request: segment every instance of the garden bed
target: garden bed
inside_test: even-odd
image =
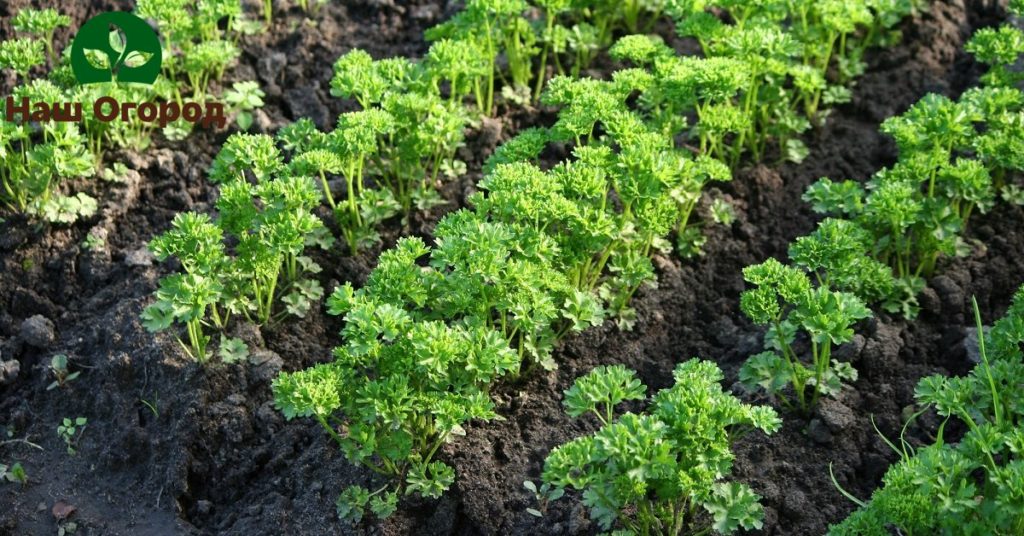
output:
[[[123,185],[89,185],[102,205],[98,215],[71,226],[43,226],[13,217],[0,226],[0,357],[21,363],[17,379],[0,387],[0,425],[43,448],[8,443],[0,454],[24,464],[30,485],[0,487],[0,534],[53,534],[56,524],[51,508],[57,500],[74,505],[79,534],[586,534],[598,532],[578,500],[557,500],[540,519],[526,512],[535,502],[521,482],[539,479],[545,456],[557,445],[596,429],[597,421],[567,418],[561,407],[562,392],[579,376],[600,364],[621,363],[637,370],[644,383],[655,389],[670,385],[673,365],[695,356],[715,362],[726,372],[726,386],[749,401],[765,402],[736,383],[739,365],[760,349],[762,332],[739,311],[743,267],[771,257],[784,257],[790,241],[811,231],[819,217],[799,198],[818,177],[863,180],[896,160],[896,145],[877,129],[883,119],[903,111],[929,91],[956,97],[984,72],[962,49],[973,29],[998,23],[1004,11],[989,1],[940,0],[904,25],[902,44],[869,54],[867,71],[853,87],[853,98],[804,139],[811,152],[802,164],[765,164],[739,169],[733,181],[716,186],[739,209],[735,224],[712,227],[702,255],[690,260],[657,256],[658,289],[643,289],[634,300],[639,319],[631,332],[621,332],[610,322],[567,339],[556,351],[557,372],[535,372],[494,392],[500,420],[470,425],[466,436],[444,446],[441,456],[459,475],[451,491],[438,500],[407,499],[392,518],[351,527],[335,516],[335,498],[344,486],[370,483],[372,474],[348,463],[315,421],[286,421],[274,407],[270,383],[281,370],[291,371],[329,360],[343,322],[318,308],[302,319],[234,333],[255,348],[252,364],[202,366],[186,359],[171,336],[149,334],[138,320],[159,279],[174,267],[157,263],[144,247],[182,210],[211,210],[215,190],[205,172],[228,133],[199,132],[180,143],[157,137],[147,152],[112,154],[132,171]],[[841,354],[861,372],[858,380],[834,400],[825,400],[810,418],[783,413],[784,428],[768,438],[754,433],[739,442],[734,474],[764,498],[764,534],[820,534],[855,508],[831,482],[829,468],[846,491],[866,499],[896,457],[872,426],[890,438],[900,434],[918,379],[931,373],[962,374],[975,364],[968,359],[971,296],[976,296],[984,319],[1001,316],[1024,276],[1024,209],[1001,204],[971,220],[969,257],[943,261],[921,296],[922,314],[912,322],[883,314],[868,320]],[[280,13],[270,33],[242,40],[243,57],[227,79],[257,79],[268,96],[255,128],[270,131],[302,116],[328,128],[347,105],[329,94],[330,66],[339,55],[359,46],[377,57],[424,54],[423,30],[445,19],[455,6],[368,1],[328,3],[308,24],[301,12]],[[396,219],[386,225],[384,247],[411,233],[429,241],[432,227],[443,213],[465,205],[485,159],[498,144],[526,126],[551,123],[551,110],[511,109],[473,130],[460,154],[470,171],[441,191],[448,204],[403,225]],[[338,247],[316,259],[325,269],[317,278],[328,291],[345,281],[363,284],[381,247],[352,259]],[[65,352],[83,374],[64,389],[48,390],[50,356]],[[55,430],[62,417],[88,417],[76,456],[68,456]],[[96,12],[125,6],[118,1],[63,7],[77,24]],[[88,251],[80,245],[88,234],[104,237],[105,246]],[[601,59],[592,76],[610,71],[610,59]],[[0,15],[5,17],[26,2],[12,2]],[[910,435],[924,437],[925,429],[911,428]]]

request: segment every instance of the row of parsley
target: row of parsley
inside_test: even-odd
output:
[[[934,269],[937,256],[963,254],[961,235],[974,208],[984,213],[998,199],[1024,206],[1022,190],[1011,181],[1024,167],[1024,93],[1018,87],[1024,75],[1013,67],[1024,50],[1024,32],[1008,22],[998,27],[977,30],[965,48],[989,68],[980,87],[969,89],[956,101],[929,94],[902,116],[888,121],[882,127],[895,138],[902,154],[899,163],[876,176],[862,205],[859,190],[847,185],[821,183],[807,194],[819,209],[841,212],[867,229],[878,245],[868,253],[889,262],[911,289],[905,295],[916,293],[921,284],[918,278]],[[920,409],[907,421],[907,427],[924,412],[934,410],[942,420],[932,442],[916,447],[901,437],[887,442],[900,457],[883,476],[883,484],[867,502],[847,494],[860,507],[843,522],[830,528],[831,535],[883,536],[894,528],[904,534],[1021,534],[1024,530],[1024,289],[1022,285],[1004,317],[985,330],[976,301],[973,305],[981,361],[964,377],[929,376],[920,380],[914,394]],[[957,441],[945,431],[954,421],[967,429]],[[1024,2],[1010,1],[1010,15],[1024,16]],[[882,211],[879,202],[893,208]]]

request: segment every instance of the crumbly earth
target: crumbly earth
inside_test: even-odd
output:
[[[541,519],[525,512],[536,504],[520,483],[539,478],[544,457],[554,446],[595,429],[594,420],[569,420],[560,407],[561,394],[576,377],[601,364],[622,363],[637,370],[650,389],[668,386],[673,365],[694,356],[715,361],[726,371],[727,385],[750,402],[765,402],[734,384],[739,363],[760,349],[761,332],[740,314],[741,268],[771,256],[784,258],[789,241],[811,230],[817,218],[799,196],[818,177],[864,180],[897,157],[892,141],[878,133],[878,124],[930,91],[956,96],[977,79],[980,70],[961,49],[974,28],[997,23],[1004,12],[986,0],[937,0],[930,10],[904,23],[902,45],[870,55],[868,72],[856,83],[853,102],[838,109],[806,139],[811,153],[801,165],[768,163],[743,169],[718,191],[737,206],[740,218],[730,227],[710,227],[705,254],[694,259],[656,258],[660,285],[637,295],[638,322],[631,333],[606,325],[570,339],[556,353],[560,369],[499,387],[495,394],[503,420],[469,425],[466,436],[446,446],[441,456],[459,473],[456,485],[441,501],[406,500],[392,519],[351,527],[337,520],[333,501],[343,486],[374,483],[372,475],[347,463],[313,421],[287,421],[273,408],[269,385],[277,373],[328,360],[342,323],[322,312],[260,330],[241,325],[234,331],[254,348],[254,363],[201,367],[185,358],[172,337],[146,333],[137,319],[160,277],[175,267],[157,264],[144,246],[182,210],[211,210],[215,192],[204,172],[228,132],[200,132],[177,144],[157,136],[149,151],[110,155],[133,170],[122,184],[76,183],[102,201],[99,215],[71,226],[43,226],[10,217],[0,236],[0,361],[17,361],[17,376],[0,381],[0,425],[10,438],[27,438],[43,450],[20,443],[0,443],[0,462],[22,462],[31,480],[27,486],[0,484],[0,534],[52,535],[59,523],[75,522],[80,534],[133,535],[203,534],[590,534],[598,531],[574,494],[552,504]],[[972,255],[943,262],[921,297],[924,312],[913,322],[883,315],[864,322],[855,341],[839,351],[860,371],[860,380],[809,418],[785,414],[785,427],[775,435],[749,434],[736,447],[735,478],[751,483],[765,503],[764,534],[819,535],[853,509],[829,478],[830,465],[843,489],[866,498],[895,457],[871,425],[890,438],[899,434],[918,378],[931,373],[960,374],[972,367],[966,350],[971,296],[976,296],[985,320],[1001,315],[1024,276],[1024,210],[1004,205],[971,221]],[[295,8],[277,11],[271,33],[243,40],[244,56],[227,80],[257,79],[269,96],[256,128],[269,131],[304,115],[329,128],[337,114],[353,107],[328,95],[332,62],[343,52],[361,46],[376,57],[423,54],[422,30],[444,19],[457,6],[444,3],[366,0],[328,3],[310,22]],[[404,234],[428,235],[441,213],[464,205],[483,161],[498,143],[525,126],[551,122],[550,110],[511,110],[471,132],[462,154],[470,173],[443,188],[449,205],[406,223],[388,222],[385,244]],[[353,259],[335,251],[318,254],[327,290],[346,280],[362,284],[380,249]],[[65,352],[82,376],[62,389],[48,390],[50,357]],[[88,417],[76,454],[69,456],[55,429],[63,417]],[[129,1],[100,1],[59,6],[79,23],[97,11],[130,8]],[[58,500],[77,508],[68,520],[57,522],[51,509]],[[88,233],[105,238],[103,248],[87,250],[80,245]],[[4,20],[29,0],[15,0],[0,7]],[[605,58],[591,74],[601,76],[614,66]],[[926,437],[928,418],[909,437]],[[0,79],[5,95],[14,80]],[[681,51],[693,45],[673,40]]]

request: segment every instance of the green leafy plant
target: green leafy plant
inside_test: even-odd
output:
[[[95,213],[97,206],[96,200],[82,192],[66,196],[60,194],[61,183],[75,178],[91,176],[95,170],[92,160],[85,149],[82,135],[76,124],[51,119],[34,121],[30,116],[21,117],[17,113],[14,123],[0,119],[0,180],[0,202],[15,211],[33,214],[51,222],[70,223],[81,217],[88,217]],[[37,79],[28,84],[14,87],[13,98],[16,103],[27,99],[31,102],[59,102],[61,90],[50,82]],[[0,103],[0,108],[6,108],[6,103]]]
[[[139,120],[136,114],[129,115],[128,120],[102,121],[92,114],[87,112],[82,115],[83,129],[97,169],[101,166],[103,156],[110,148],[125,147],[140,151],[150,147],[152,132],[159,127],[159,122],[148,122]],[[175,99],[175,88],[173,83],[163,78],[159,78],[152,86],[133,84],[103,83],[78,85],[70,81],[61,82],[71,101],[80,104],[84,110],[93,109],[98,99],[111,98],[118,102],[143,102],[160,99],[169,100]]]
[[[65,442],[68,454],[73,455],[76,453],[78,446],[87,424],[87,418],[83,417],[77,417],[75,418],[64,418],[58,426],[57,431],[58,436]]]
[[[557,77],[550,82],[543,101],[562,106],[556,122],[549,130],[530,129],[498,150],[487,163],[488,175],[478,185],[483,192],[470,198],[476,209],[499,221],[514,223],[550,237],[560,248],[554,264],[568,275],[580,293],[598,293],[624,329],[632,325],[634,314],[628,304],[638,289],[655,281],[650,255],[671,248],[667,239],[674,231],[681,250],[692,251],[700,238],[693,217],[704,187],[711,182],[731,179],[727,166],[707,156],[692,157],[688,151],[676,148],[672,139],[649,127],[639,115],[630,111],[625,102],[634,85],[626,82]],[[537,167],[538,156],[549,143],[558,141],[576,144],[571,157],[545,172]]]
[[[81,246],[84,250],[91,251],[99,250],[103,248],[105,244],[105,240],[97,235],[91,234],[87,234],[86,238],[82,240]]]
[[[228,337],[221,335],[218,353],[223,363],[235,363],[244,361],[249,355],[248,347],[240,338]]]
[[[46,46],[47,57],[51,63],[56,61],[53,47],[54,35],[57,28],[70,26],[71,18],[51,8],[41,9],[42,10],[28,9],[22,9],[12,18],[11,23],[15,30],[27,33],[39,39]]]
[[[555,487],[548,483],[542,483],[539,487],[532,481],[528,480],[523,482],[523,487],[532,494],[537,502],[538,508],[526,508],[527,513],[535,517],[543,517],[550,502],[557,500],[564,496],[564,488]]]
[[[594,303],[592,298],[575,295],[565,278],[541,254],[554,246],[546,237],[516,232],[515,228],[506,224],[487,221],[477,214],[464,210],[445,216],[435,229],[436,247],[428,249],[417,239],[401,239],[394,249],[383,253],[366,286],[358,291],[427,319],[439,318],[472,326],[484,326],[497,332],[493,336],[514,346],[517,366],[511,372],[517,374],[520,360],[554,369],[550,354],[557,337],[571,331],[579,331],[602,321],[602,315],[590,315],[586,309]],[[577,321],[561,329],[559,324],[563,315],[578,315]],[[352,288],[346,285],[335,291],[332,300],[351,293]],[[429,253],[428,269],[421,269],[417,261]],[[519,251],[525,245],[531,245],[528,251]]]
[[[355,99],[366,112],[385,114],[394,119],[379,139],[379,149],[372,154],[366,170],[377,182],[386,186],[408,216],[412,209],[426,210],[441,203],[436,191],[439,179],[465,164],[455,160],[455,152],[462,143],[469,116],[460,101],[470,90],[470,74],[463,69],[473,58],[471,52],[452,42],[441,41],[433,44],[423,63],[413,63],[403,58],[393,58],[375,61],[364,50],[354,50],[343,56],[335,63],[331,94]],[[441,92],[443,81],[449,82],[449,95],[446,99]]]
[[[882,480],[883,487],[875,491],[869,501],[861,501],[848,494],[861,507],[842,522],[831,527],[829,535],[884,535],[894,528],[904,534],[1016,534],[1024,530],[1024,504],[1021,487],[1024,477],[1024,461],[1021,457],[1024,385],[1024,353],[1021,346],[1024,341],[1024,291],[1023,287],[1016,295],[1007,314],[985,334],[975,300],[974,309],[981,362],[965,377],[928,376],[919,382],[914,394],[923,411],[933,408],[943,420],[937,431],[934,443],[915,448],[901,437],[899,446],[887,441],[901,459],[889,468]],[[967,431],[959,441],[947,441],[945,430],[953,419],[966,426]]]
[[[236,60],[241,53],[233,42],[226,40],[203,41],[188,49],[184,54],[182,60],[182,67],[189,81],[195,100],[205,101],[211,79],[220,79],[223,75],[226,68]]]
[[[488,394],[490,384],[504,376],[519,374],[523,363],[554,367],[550,352],[559,334],[581,330],[602,320],[593,310],[592,298],[574,293],[566,280],[544,258],[555,248],[548,237],[502,223],[488,221],[480,214],[464,210],[446,216],[435,228],[435,246],[428,249],[419,238],[402,238],[394,248],[384,252],[364,287],[357,291],[348,283],[336,289],[328,301],[328,313],[345,315],[344,345],[335,350],[335,362],[279,377],[275,384],[275,401],[286,417],[315,417],[338,443],[348,458],[388,477],[394,483],[376,492],[351,487],[339,500],[339,516],[359,520],[364,509],[372,506],[378,493],[417,493],[426,497],[438,497],[455,479],[451,468],[433,459],[441,444],[463,431],[461,427],[467,420],[496,418]],[[575,320],[560,329],[562,318]],[[429,254],[425,267],[419,260]]]
[[[415,494],[436,499],[454,482],[454,469],[434,459],[442,444],[463,433],[462,425],[472,419],[494,419],[496,415],[486,390],[493,380],[518,369],[519,359],[498,334],[482,325],[473,326],[423,318],[386,302],[366,290],[353,292],[350,286],[340,287],[329,300],[330,313],[345,315],[344,344],[334,350],[335,361],[298,372],[282,374],[273,384],[275,403],[288,419],[311,416],[321,424],[351,462],[366,466],[392,483],[372,494],[360,487],[349,488],[339,497],[338,510],[341,517],[358,522],[367,504],[379,516],[390,515],[399,494]],[[373,277],[411,277],[410,270],[390,269],[384,259]],[[405,254],[420,252],[412,239],[405,239]]]
[[[181,345],[195,360],[205,361],[210,337],[202,331],[207,324],[223,331],[233,315],[240,314],[250,321],[264,324],[288,314],[308,311],[308,302],[318,300],[322,295],[322,288],[306,279],[302,275],[319,271],[319,267],[302,253],[308,242],[312,242],[323,223],[311,213],[321,199],[312,181],[307,176],[263,176],[255,185],[237,178],[222,185],[217,205],[219,216],[215,221],[205,214],[183,213],[175,217],[171,230],[153,240],[149,247],[161,261],[176,256],[185,272],[164,277],[156,294],[156,302],[142,311],[143,324],[151,331],[162,331],[177,321],[186,325],[189,343]],[[222,168],[215,165],[215,173],[229,175],[231,167],[221,159]],[[287,302],[286,310],[275,310],[275,302]],[[246,160],[232,160],[243,169],[249,168]],[[233,244],[229,250],[226,240]]]
[[[44,64],[46,60],[43,41],[30,38],[16,38],[0,42],[0,67],[10,68],[16,72],[26,84],[29,80],[29,73],[34,67]]]
[[[516,86],[531,87],[532,67],[532,58],[538,54],[535,35],[529,23],[522,15],[528,6],[525,0],[469,0],[464,9],[440,25],[428,30],[425,35],[430,40],[443,40],[434,56],[437,62],[447,66],[453,72],[469,70],[482,75],[475,76],[471,83],[480,113],[486,115],[494,114],[495,78],[504,76],[498,66],[498,57],[503,51],[510,74],[510,84]],[[471,66],[475,58],[482,60],[483,66]],[[453,78],[453,87],[459,81]],[[457,54],[449,55],[448,49]]]
[[[616,32],[649,32],[662,13],[667,3],[662,0],[593,1],[559,0],[471,0],[450,19],[426,32],[428,40],[434,41],[428,62],[443,71],[451,82],[450,98],[460,100],[472,92],[479,114],[492,115],[495,111],[496,86],[500,83],[507,100],[538,101],[550,67],[554,66],[556,74],[577,76],[604,49],[611,45]]]
[[[898,23],[917,9],[914,1],[900,0],[883,2],[830,0],[755,4],[739,2],[670,2],[668,7],[680,35],[697,39],[707,59],[686,58],[676,59],[659,53],[654,66],[660,88],[657,103],[663,112],[695,108],[705,126],[697,128],[702,141],[731,154],[731,162],[737,162],[742,152],[749,152],[755,160],[761,160],[772,141],[784,157],[798,162],[806,156],[806,149],[796,136],[827,115],[823,108],[850,100],[850,82],[864,71],[863,54],[871,46],[888,46],[899,40]],[[727,135],[729,147],[721,147]]]
[[[188,0],[138,0],[135,13],[142,18],[154,21],[159,28],[162,48],[162,69],[166,79],[173,82],[174,100],[181,103],[184,94],[189,91],[193,100],[206,103],[208,97],[208,88],[211,81],[222,77],[226,69],[236,61],[240,54],[236,41],[245,23],[240,0],[218,0],[210,1]],[[187,87],[181,87],[178,83],[188,80]]]
[[[890,267],[870,257],[874,244],[872,235],[852,221],[832,218],[827,218],[820,222],[815,231],[809,235],[797,238],[789,247],[789,256],[795,265],[812,274],[818,285],[852,293],[866,303],[885,302],[888,309],[897,305],[890,302],[897,284]]]
[[[904,309],[904,315],[913,316],[917,307],[898,305],[909,303],[923,286],[922,278],[932,275],[941,256],[964,256],[969,250],[962,236],[972,214],[990,210],[999,194],[1012,200],[1013,184],[1008,181],[1011,172],[1024,168],[1024,161],[1014,152],[1024,145],[1024,137],[1016,126],[1020,110],[1024,109],[1024,94],[1015,89],[992,87],[967,90],[957,102],[938,95],[927,95],[903,114],[887,119],[881,129],[895,138],[901,154],[896,164],[880,171],[864,186],[851,181],[836,183],[824,177],[809,188],[803,197],[818,212],[843,216],[870,234],[868,252],[877,260],[890,266],[898,279],[889,300],[890,310]]]
[[[224,70],[238,57],[238,49],[223,25],[230,29],[240,17],[242,4],[237,0],[141,0],[136,13],[155,22],[160,28],[164,75],[153,84],[119,84],[115,82],[79,84],[72,71],[69,46],[60,56],[52,49],[53,35],[57,28],[68,25],[71,19],[52,9],[19,11],[12,20],[15,29],[32,36],[0,43],[0,66],[10,67],[19,73],[28,91],[15,97],[29,96],[35,98],[30,102],[69,103],[84,110],[91,110],[99,99],[111,97],[114,101],[135,103],[169,101],[181,107],[187,94],[200,103],[207,102],[209,81],[222,77]],[[87,143],[78,142],[92,153],[94,167],[101,168],[103,155],[110,147],[129,147],[139,151],[149,146],[151,134],[158,122],[141,120],[136,112],[118,121],[103,121],[89,113],[82,113],[79,122]],[[108,36],[111,52],[122,56],[117,63],[131,66],[143,65],[150,57],[146,52],[132,51],[120,30],[112,30]],[[80,216],[69,212],[78,209],[87,210],[87,206],[77,206],[69,199],[51,202],[44,213],[49,216],[56,214],[60,221],[69,222]],[[169,125],[159,124],[170,139],[183,139],[191,129],[192,124],[179,119]],[[41,80],[29,80],[29,71],[34,67],[45,63],[48,55],[52,68],[48,76],[53,87],[43,89]],[[86,50],[86,58],[94,65],[116,70],[117,65],[109,65],[116,59],[94,50]],[[231,101],[243,123],[254,102],[250,91],[241,102]],[[55,108],[53,113],[69,115],[72,108]],[[80,128],[68,121],[61,128]],[[49,166],[62,171],[67,166]],[[233,99],[239,95],[235,92],[230,94]]]
[[[77,379],[80,375],[81,371],[70,372],[68,365],[69,361],[68,356],[64,354],[56,354],[51,358],[50,369],[55,378],[53,382],[47,386],[47,390],[52,390],[59,387],[63,387],[68,383]]]
[[[603,426],[594,434],[578,438],[553,450],[545,461],[543,480],[559,489],[571,488],[583,491],[583,501],[603,531],[618,525],[630,533],[670,535],[707,533],[712,530],[723,534],[761,528],[763,512],[756,495],[747,485],[722,480],[732,471],[731,443],[754,427],[771,434],[782,425],[772,408],[748,406],[721,389],[722,372],[712,363],[692,359],[677,365],[673,373],[675,384],[653,395],[647,412],[614,414],[614,407],[626,400],[644,400],[646,389],[633,372],[619,365],[600,367],[578,379],[566,393],[564,404],[571,417],[594,413]]]
[[[740,369],[740,380],[749,387],[759,387],[779,398],[783,405],[806,413],[815,406],[821,396],[833,396],[839,393],[843,382],[856,380],[858,374],[850,365],[832,358],[832,348],[850,341],[854,335],[853,324],[872,315],[861,299],[852,293],[836,291],[825,285],[815,287],[805,273],[799,269],[784,265],[773,258],[762,263],[744,268],[744,279],[756,287],[741,294],[741,309],[755,324],[770,326],[765,338],[766,351],[749,358]],[[802,335],[809,346],[809,366],[801,360],[796,345],[798,335]],[[793,387],[792,399],[785,392],[786,387]]]
[[[27,484],[28,480],[28,476],[24,468],[20,462],[16,462],[9,466],[5,464],[0,464],[0,477],[6,481],[23,485]]]
[[[1012,68],[1024,51],[1024,32],[1010,24],[1004,24],[996,28],[982,28],[977,30],[965,45],[965,50],[974,56],[979,61],[990,66],[990,70],[981,78],[983,83],[994,86],[1012,87],[1024,78],[1020,72]],[[1019,6],[1015,9],[1017,15],[1022,15]]]
[[[336,502],[336,510],[340,519],[348,521],[353,524],[358,524],[363,518],[368,509],[373,515],[380,519],[385,519],[397,510],[399,496],[397,492],[388,490],[387,486],[372,492],[361,486],[350,486],[341,493]]]
[[[383,190],[364,190],[363,175],[367,161],[380,151],[379,139],[385,137],[394,127],[394,118],[386,112],[379,110],[367,110],[343,115],[339,117],[332,144],[338,155],[338,168],[346,182],[346,200],[343,206],[336,204],[328,188],[325,192],[329,205],[335,212],[353,256],[360,248],[380,240],[373,227],[397,211],[397,202],[385,195]]]
[[[231,90],[227,91],[224,96],[225,102],[229,105],[231,110],[235,115],[235,121],[239,128],[244,131],[249,129],[252,125],[254,119],[253,112],[264,105],[263,97],[266,95],[259,87],[258,83],[251,81],[233,83]]]

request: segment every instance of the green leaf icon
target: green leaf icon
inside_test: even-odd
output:
[[[115,26],[111,26],[110,28],[108,41],[112,49],[119,54],[124,52],[125,45],[125,39],[120,30]]]
[[[80,29],[72,42],[71,62],[74,73],[80,84],[87,84],[113,81],[152,84],[160,73],[161,65],[161,47],[155,31],[145,21],[128,12],[106,12],[89,19]]]

